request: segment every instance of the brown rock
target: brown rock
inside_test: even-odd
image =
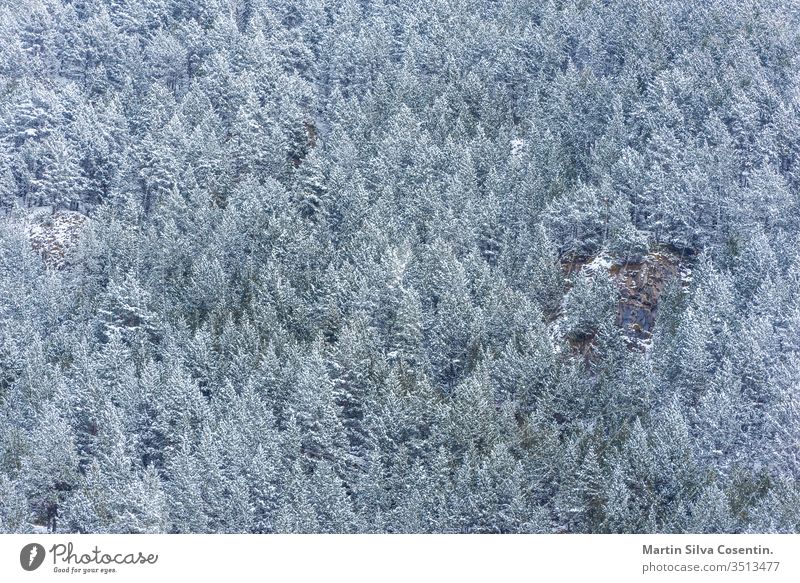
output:
[[[48,267],[61,269],[67,265],[68,261],[67,257],[69,250],[77,244],[81,232],[89,220],[87,216],[77,212],[69,211],[59,211],[54,214],[44,217],[34,217],[28,226],[27,230],[31,246],[42,258]]]

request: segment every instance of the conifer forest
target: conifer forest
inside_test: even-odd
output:
[[[800,1],[790,0],[0,0],[0,533],[800,533]]]

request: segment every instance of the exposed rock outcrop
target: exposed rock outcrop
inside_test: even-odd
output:
[[[32,247],[49,267],[61,269],[67,265],[69,252],[78,242],[81,232],[89,221],[88,217],[82,213],[62,210],[52,214],[33,214],[30,218],[27,227],[27,232]]]
[[[664,251],[660,251],[647,255],[640,263],[628,263],[620,265],[612,265],[610,272],[619,287],[621,295],[618,311],[617,322],[628,335],[642,339],[648,339],[652,335],[659,299],[667,284],[676,277],[688,275],[688,271],[682,263],[680,256]]]
[[[606,254],[601,254],[595,257],[571,259],[562,261],[562,268],[565,276],[570,279],[579,273],[586,271],[605,270],[619,289],[620,297],[617,308],[616,322],[628,338],[632,348],[645,348],[648,344],[653,332],[660,297],[669,282],[678,278],[682,285],[686,284],[690,277],[690,268],[683,256],[668,249],[658,248],[636,261],[623,261]],[[585,352],[585,347],[580,351]]]

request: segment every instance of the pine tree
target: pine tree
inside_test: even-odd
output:
[[[36,425],[31,431],[29,437],[29,453],[22,459],[20,471],[25,493],[32,515],[32,523],[47,527],[53,533],[61,528],[59,521],[64,506],[79,482],[78,460],[70,427],[59,411],[55,403],[47,403],[40,412]]]
[[[33,180],[34,195],[43,204],[51,206],[54,212],[59,209],[77,206],[83,189],[83,178],[78,159],[73,146],[57,134],[48,138],[44,145],[44,159],[41,175]]]

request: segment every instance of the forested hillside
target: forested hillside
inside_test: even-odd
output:
[[[800,3],[771,0],[1,0],[0,5],[0,532],[451,532],[464,533],[799,532],[800,510]]]

